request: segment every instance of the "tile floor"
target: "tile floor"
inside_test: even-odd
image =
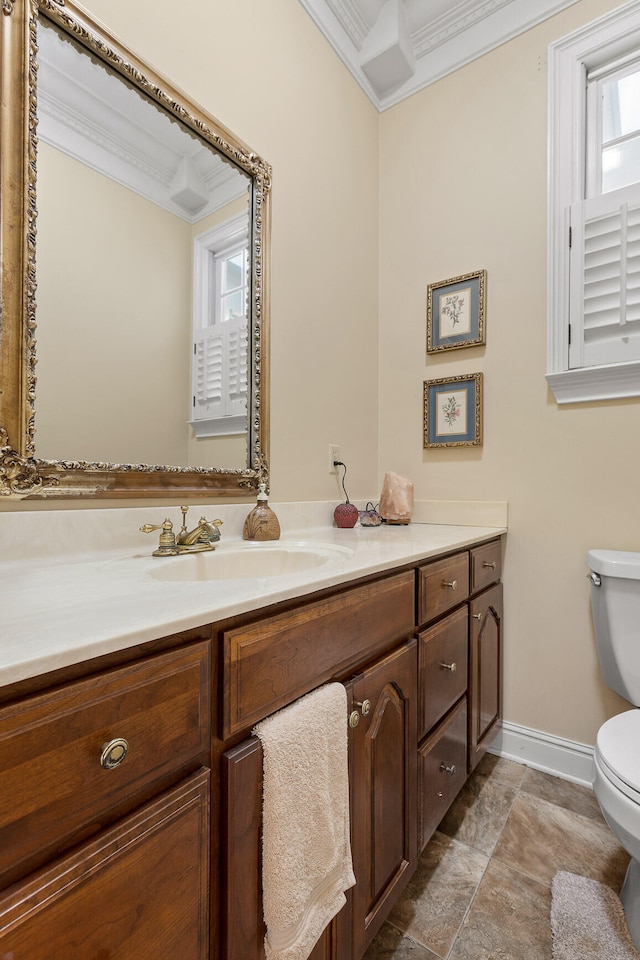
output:
[[[619,891],[629,859],[605,823],[592,791],[493,755],[486,755],[463,789],[420,858],[418,868],[405,893],[365,955],[365,960],[552,960],[550,918],[551,882],[557,870],[566,870],[592,877]]]

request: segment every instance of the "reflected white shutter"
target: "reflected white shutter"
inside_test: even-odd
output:
[[[210,327],[200,332],[194,341],[194,364],[193,379],[195,396],[193,413],[194,419],[205,419],[223,415],[223,369],[224,347],[222,332],[219,327]]]
[[[241,415],[246,414],[248,373],[248,330],[247,321],[245,317],[234,320],[228,320],[223,325],[227,334],[227,361],[226,365],[227,381],[227,415]]]
[[[569,352],[569,368],[609,364],[640,360],[640,185],[626,188],[579,202],[571,207],[572,242],[570,261],[570,280],[571,288],[570,307],[571,341]]]
[[[248,332],[247,321],[244,317],[213,325],[198,332],[194,339],[193,376],[194,393],[193,422],[216,419],[246,416],[248,372]],[[223,432],[222,426],[217,424],[217,433]],[[202,430],[197,430],[198,435],[208,435]]]

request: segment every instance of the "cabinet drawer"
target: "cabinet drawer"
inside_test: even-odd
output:
[[[456,606],[467,598],[469,593],[469,555],[466,551],[440,561],[436,561],[419,568],[418,573],[419,623],[425,623],[430,621]]]
[[[0,878],[13,878],[56,854],[153,792],[152,785],[191,765],[194,769],[207,756],[210,727],[209,693],[210,649],[205,642],[159,655],[67,685],[0,709]],[[108,770],[101,759],[105,745],[118,738],[128,741],[128,752],[120,764]]]
[[[225,678],[222,739],[227,739],[232,733],[248,729],[256,722],[331,678],[343,672],[414,630],[413,572],[409,571],[345,591],[333,597],[308,604],[286,613],[265,618],[255,623],[225,632],[223,636]]]
[[[468,609],[467,604],[419,635],[419,685],[420,693],[419,738],[423,737],[448,711],[467,689],[468,643]]]
[[[209,956],[208,907],[209,891],[209,771],[201,771],[146,806],[0,896],[0,957],[67,960],[74,958],[115,958],[127,960],[188,958],[192,960],[206,960]]]
[[[466,780],[467,726],[467,700],[463,700],[424,743],[419,751],[419,850],[422,850],[432,835]]]
[[[500,539],[474,548],[470,551],[471,561],[471,592],[475,593],[487,586],[500,580],[501,574],[501,562],[502,552]]]

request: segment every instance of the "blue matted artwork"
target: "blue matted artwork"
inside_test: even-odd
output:
[[[486,270],[475,271],[442,282],[428,285],[427,294],[427,353],[435,353],[447,350],[484,344],[486,340],[485,315],[486,301]]]
[[[423,422],[423,447],[477,446],[482,444],[482,400],[483,378],[482,372],[469,375],[423,381],[423,392],[424,415]]]

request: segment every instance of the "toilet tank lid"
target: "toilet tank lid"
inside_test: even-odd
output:
[[[596,573],[607,576],[629,579],[640,579],[640,552],[593,549],[588,551],[586,558],[586,566]]]
[[[637,744],[640,740],[640,709],[636,708],[615,716],[603,724],[599,729],[596,740],[596,753],[604,763],[621,781],[620,788],[628,787],[633,793],[623,790],[635,799],[640,795],[640,755]]]

